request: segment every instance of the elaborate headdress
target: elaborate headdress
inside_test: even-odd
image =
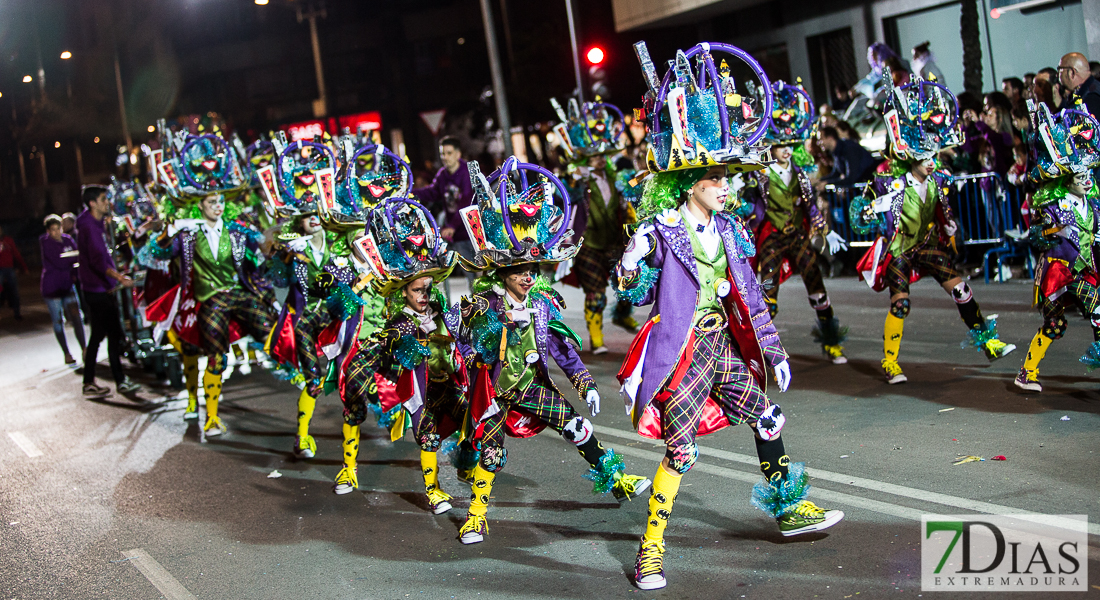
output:
[[[246,189],[248,183],[242,171],[236,152],[218,132],[193,135],[186,130],[173,133],[162,130],[162,139],[169,142],[168,156],[156,165],[160,172],[158,179],[173,200],[182,201],[194,201],[213,194],[224,194],[227,199],[231,199]]]
[[[110,204],[113,215],[123,219],[130,218],[129,225],[131,229],[144,223],[148,218],[157,217],[156,201],[139,181],[121,181],[111,175],[110,183],[106,188],[106,197]]]
[[[454,269],[456,262],[456,253],[447,249],[447,243],[441,238],[437,224],[427,209],[418,203],[406,198],[389,199],[372,214],[370,226],[364,236],[353,241],[353,251],[357,260],[366,264],[375,276],[372,284],[380,295],[387,296],[417,279],[431,275],[436,282],[446,279]]]
[[[883,111],[894,155],[903,160],[922,161],[933,157],[942,150],[963,143],[963,133],[956,127],[958,119],[958,101],[948,88],[933,81],[925,81],[916,76],[910,83],[895,88],[888,67],[883,75],[887,93]]]
[[[570,98],[565,111],[554,97],[550,101],[560,121],[553,129],[565,154],[567,162],[582,161],[591,157],[621,151],[625,146],[624,134],[625,122],[621,111],[614,105],[597,101],[580,104],[576,98]]]
[[[322,143],[300,140],[287,145],[284,132],[278,132],[272,142],[277,157],[274,164],[259,168],[256,173],[259,178],[265,201],[269,211],[290,218],[308,216],[317,213],[321,203],[332,204],[335,198],[336,157],[330,147]]]
[[[773,101],[770,124],[764,138],[765,143],[776,146],[793,145],[801,144],[811,137],[815,120],[814,104],[802,85],[800,77],[793,86],[781,80],[772,83]]]
[[[476,253],[472,261],[459,256],[463,268],[469,271],[480,271],[530,263],[563,261],[573,257],[579,251],[580,241],[576,245],[563,241],[573,234],[568,228],[573,209],[566,186],[549,171],[537,165],[521,162],[515,157],[509,157],[499,169],[486,178],[475,160],[468,163],[476,203],[459,211]],[[560,203],[560,207],[554,204],[556,198]]]
[[[655,68],[644,42],[637,42],[635,48],[648,88],[642,109],[635,113],[646,124],[650,149],[646,162],[651,173],[728,164],[735,173],[762,169],[760,159],[764,148],[756,145],[767,133],[772,107],[771,84],[759,63],[741,49],[725,43],[701,43],[685,51],[679,51],[663,79],[658,80]],[[717,67],[711,52],[725,52],[744,62],[755,74],[764,93],[763,106],[755,106],[757,100],[739,94],[729,68],[724,58]],[[690,61],[696,59],[696,69],[693,73]]]
[[[1056,179],[1066,175],[1088,171],[1100,164],[1100,125],[1094,117],[1081,109],[1064,109],[1053,116],[1046,105],[1029,99],[1027,103],[1032,124],[1029,131],[1030,161],[1032,167],[1029,176],[1035,182]]]
[[[344,136],[341,141],[343,165],[337,176],[335,201],[332,205],[322,204],[321,215],[327,226],[335,228],[353,228],[365,226],[376,208],[384,205],[390,199],[407,199],[411,188],[412,174],[408,163],[384,146],[367,143],[356,147],[351,136]]]

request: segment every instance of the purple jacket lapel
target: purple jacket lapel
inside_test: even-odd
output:
[[[690,272],[698,284],[699,275],[689,235],[681,218],[674,226],[668,226],[662,222],[660,218],[656,219],[656,229],[663,237],[675,256]]]

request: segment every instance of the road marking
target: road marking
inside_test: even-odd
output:
[[[12,432],[8,432],[8,435],[17,446],[26,453],[28,457],[33,458],[43,455],[43,452],[28,438],[21,432],[16,431]]]
[[[141,548],[131,550],[121,553],[127,561],[134,565],[157,589],[167,600],[186,600],[196,598],[190,592],[171,575],[168,571]]]
[[[1039,516],[1049,519],[1049,515],[1001,505],[944,494],[808,467],[806,472],[814,478],[952,507],[989,514],[1009,514]],[[919,518],[924,512],[818,488],[818,493],[835,494],[833,501],[839,502],[905,518]],[[699,454],[758,467],[759,461],[757,457],[711,448],[699,445]],[[637,433],[601,426],[597,433],[632,441],[646,441],[663,448],[663,442],[640,437]],[[754,483],[759,480],[761,476],[713,466],[724,471],[719,473],[708,468],[703,470]],[[656,456],[656,452],[621,446],[617,451],[630,454],[627,450],[647,453],[639,456]],[[1088,534],[1100,536],[1100,524],[1088,522]],[[708,465],[697,463],[695,469]]]

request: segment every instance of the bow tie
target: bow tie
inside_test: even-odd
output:
[[[429,308],[423,313],[418,313],[406,307],[403,311],[417,320],[418,327],[425,333],[431,333],[437,329],[437,327],[434,321],[436,315],[435,311]]]
[[[705,228],[705,226],[701,224],[697,224],[696,227],[696,232],[700,233],[704,232]]]

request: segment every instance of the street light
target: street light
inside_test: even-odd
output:
[[[61,53],[60,56],[61,59],[66,60],[70,59],[72,57],[72,53],[70,51],[66,50]]]
[[[154,133],[155,131],[155,126],[151,125],[149,127],[148,125],[147,131],[150,133]]]
[[[33,79],[31,75],[26,75],[22,78],[22,82],[26,83],[30,83],[34,80]]]
[[[257,5],[264,6],[268,4],[270,0],[255,0],[255,4]]]

